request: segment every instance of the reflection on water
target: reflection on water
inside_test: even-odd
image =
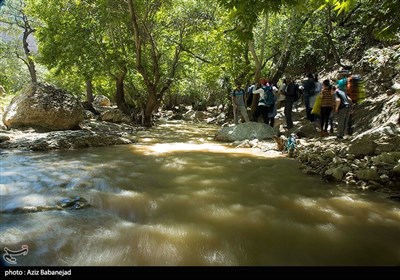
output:
[[[248,149],[233,149],[212,141],[216,127],[189,124],[166,124],[141,133],[142,141],[134,145],[42,153],[3,154],[1,158],[1,225],[0,248],[21,248],[22,243],[29,245],[29,254],[18,259],[18,265],[400,265],[400,206],[394,202],[382,199],[371,193],[352,192],[344,186],[323,185],[317,177],[304,176],[299,170],[299,163],[295,160],[280,157],[272,158]],[[93,207],[77,210],[48,211],[20,214],[9,214],[10,210],[30,206],[56,205],[61,199],[76,196],[84,197]]]

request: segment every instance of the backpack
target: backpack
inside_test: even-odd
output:
[[[350,97],[353,103],[360,103],[364,101],[366,97],[365,86],[364,80],[362,79],[360,75],[356,74],[351,76],[347,79],[346,90],[347,95]]]
[[[248,90],[247,105],[249,108],[252,104],[253,96],[254,85],[253,85],[249,87]]]
[[[318,82],[315,82],[314,90],[314,94],[317,94],[321,92],[323,88],[322,83]]]
[[[267,85],[262,87],[264,91],[265,95],[263,99],[261,100],[260,101],[264,103],[267,107],[272,107],[274,103],[274,100],[273,87],[269,85]]]
[[[289,84],[286,89],[287,91],[287,96],[293,97],[294,101],[295,102],[299,100],[300,98],[300,93],[299,86],[297,84],[293,83],[294,84],[290,83]]]
[[[340,90],[337,90],[335,93],[338,98],[339,96],[340,102],[339,109],[343,109],[342,108],[351,106],[351,97],[349,101],[348,95],[344,92]]]
[[[315,82],[312,80],[309,79],[307,80],[303,83],[304,91],[304,93],[310,96],[314,95],[315,93]]]
[[[298,86],[296,83],[295,87],[295,91],[294,100],[295,102],[299,100],[300,98],[300,91]]]

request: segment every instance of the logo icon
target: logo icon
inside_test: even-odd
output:
[[[9,249],[6,246],[4,249],[5,253],[6,252],[3,256],[3,258],[7,263],[12,264],[17,264],[17,259],[14,257],[17,256],[24,255],[24,256],[28,254],[28,245],[22,245],[21,250],[14,251]]]

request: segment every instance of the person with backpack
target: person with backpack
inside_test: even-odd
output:
[[[255,85],[254,83],[252,84],[247,88],[246,99],[246,105],[247,107],[251,107],[253,98],[253,92],[255,89]]]
[[[287,83],[286,79],[283,79],[281,86],[280,85],[279,90],[277,98],[277,107],[280,108],[285,106],[285,102],[286,98],[285,94],[286,92]]]
[[[315,81],[312,73],[308,73],[310,74],[307,74],[307,81],[306,79],[303,83],[304,91],[304,99],[306,111],[306,117],[309,121],[313,122],[314,120],[314,118],[311,112],[312,110],[311,102],[310,98],[315,95]]]
[[[337,88],[347,94],[346,90],[348,75],[349,77],[349,71],[344,69],[343,69],[339,71],[337,79],[337,85],[336,83]]]
[[[256,86],[256,90],[253,91],[253,95],[258,97],[259,102],[258,103],[256,108],[254,112],[253,111],[252,120],[254,122],[258,122],[258,119],[260,115],[262,115],[264,123],[268,124],[269,123],[268,116],[268,108],[264,102],[263,102],[265,95],[265,93],[260,83],[257,83]]]
[[[322,83],[318,81],[318,74],[315,74],[314,77],[314,93],[311,97],[310,95],[310,107],[313,109],[317,98],[320,94],[323,88],[323,87]],[[320,118],[320,111],[318,114],[314,113],[313,114],[313,110],[311,112],[313,121],[318,122]]]
[[[335,105],[335,101],[334,96],[331,89],[332,87],[329,80],[328,79],[323,81],[323,89],[320,94],[321,98],[320,120],[320,127],[321,137],[329,135],[328,134],[328,127],[331,113]]]
[[[349,117],[348,130],[348,134],[351,135],[353,134],[353,120],[354,112],[356,109],[359,103],[363,102],[365,98],[366,97],[365,92],[364,82],[360,75],[356,74],[352,74],[354,75],[350,75],[347,79],[346,88],[346,92],[352,101],[353,105],[353,107],[350,113]]]
[[[250,121],[248,116],[247,111],[245,104],[245,94],[244,89],[241,88],[241,83],[237,83],[236,87],[231,94],[232,103],[233,105],[234,121],[236,125],[239,123],[239,113],[242,115],[245,120],[245,122],[249,122]]]
[[[337,139],[343,139],[347,126],[348,128],[348,123],[350,111],[352,106],[352,102],[351,100],[346,93],[342,91],[334,86],[332,86],[331,90],[335,97],[335,111],[338,115],[338,129]]]
[[[276,84],[274,85],[272,85],[273,101],[272,110],[269,110],[268,115],[269,123],[271,127],[274,127],[275,118],[277,114],[277,108],[278,92],[278,88]]]
[[[265,124],[270,124],[270,120],[268,114],[273,112],[274,107],[274,103],[276,103],[276,98],[273,93],[273,87],[266,81],[264,81],[264,84],[260,84],[260,88],[253,92],[253,94],[259,94],[259,101],[256,109],[254,113],[253,114],[253,122],[257,122],[260,115],[262,115]],[[273,126],[273,119],[271,122],[271,126]]]
[[[293,109],[293,105],[299,98],[299,88],[292,78],[290,78],[285,92],[286,100],[284,111],[284,113],[286,120],[286,127],[284,127],[289,129],[293,127],[292,113]]]

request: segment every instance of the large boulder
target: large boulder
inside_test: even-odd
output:
[[[200,111],[198,111],[190,110],[185,113],[184,112],[183,116],[182,116],[184,120],[191,121],[202,121],[207,119],[210,115],[208,112]]]
[[[93,101],[93,104],[96,106],[107,107],[111,106],[111,103],[109,98],[103,95],[99,95],[95,96],[95,97]]]
[[[75,128],[84,118],[84,110],[81,104],[77,98],[71,94],[63,90],[57,89],[50,85],[46,84],[35,83],[30,85],[22,91],[19,95],[15,96],[5,110],[3,117],[3,122],[8,128],[29,127],[39,128],[47,130],[66,130]]]
[[[352,140],[349,146],[349,153],[355,155],[355,157],[360,158],[361,158],[367,155],[374,155],[377,145],[372,136],[368,134],[363,137],[355,138],[357,139]]]
[[[255,139],[261,140],[270,139],[275,135],[276,135],[276,131],[270,126],[264,123],[252,122],[245,122],[234,126],[230,126],[224,127],[218,131],[215,136],[215,140],[225,142],[229,142],[242,141],[248,139],[250,140]]]
[[[124,113],[119,109],[117,108],[112,108],[114,109],[107,110],[101,113],[100,115],[100,119],[103,121],[118,123],[122,122],[125,117]]]
[[[315,124],[308,122],[306,124],[301,126],[293,132],[297,135],[302,138],[304,137],[309,138],[317,137],[319,134]]]
[[[349,153],[354,155],[359,158],[363,157],[367,155],[376,155],[385,152],[389,152],[400,151],[399,145],[400,143],[400,130],[395,123],[388,123],[387,124],[379,127],[368,130],[352,139],[349,146]]]
[[[39,132],[32,129],[27,129],[22,133],[11,130],[0,132],[0,149],[12,149],[27,150],[44,151],[62,149],[73,149],[89,147],[107,146],[114,145],[130,144],[136,142],[136,132],[135,127],[125,124],[117,124],[108,122],[89,120],[84,120],[79,124],[80,130],[51,131],[43,132]]]

